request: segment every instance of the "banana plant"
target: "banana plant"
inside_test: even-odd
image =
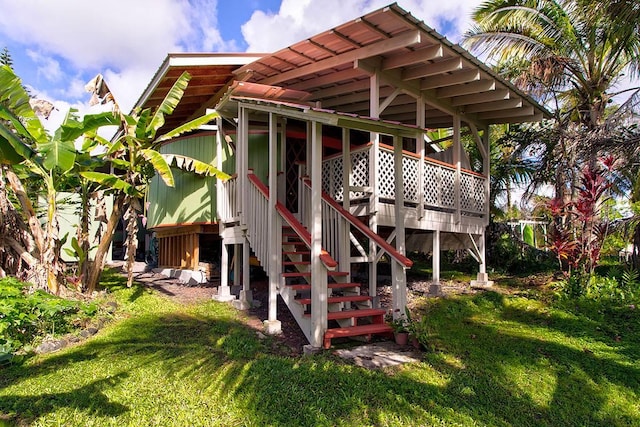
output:
[[[101,239],[94,261],[94,267],[90,273],[86,285],[89,291],[95,289],[118,219],[123,216],[126,222],[127,238],[125,243],[128,275],[128,287],[133,283],[133,266],[137,244],[138,219],[142,212],[140,200],[144,200],[150,180],[156,173],[169,186],[174,187],[174,180],[171,167],[179,168],[199,175],[210,176],[225,180],[230,177],[211,165],[189,157],[171,154],[162,154],[158,151],[162,143],[183,134],[194,130],[218,117],[217,113],[210,113],[180,126],[158,137],[157,132],[163,127],[166,115],[171,115],[182,98],[191,76],[185,72],[176,81],[164,99],[156,109],[136,109],[130,114],[123,114],[114,102],[119,116],[120,128],[115,137],[109,141],[100,138],[97,134],[85,135],[85,138],[97,140],[107,148],[102,158],[113,166],[111,174],[95,171],[79,172],[83,178],[96,184],[115,195],[113,210],[107,223],[106,238]],[[90,115],[83,120],[94,120]],[[114,98],[109,94],[104,97]]]
[[[66,173],[72,168],[75,160],[75,149],[73,142],[62,138],[62,129],[58,129],[52,136],[47,133],[29,103],[30,97],[23,87],[20,80],[8,66],[1,66],[0,72],[0,162],[3,168],[2,175],[20,205],[22,213],[27,221],[34,245],[22,245],[15,239],[11,240],[13,251],[20,253],[20,261],[17,265],[27,264],[28,269],[17,267],[24,273],[29,270],[29,277],[38,287],[45,288],[54,293],[58,293],[58,280],[61,273],[61,267],[59,263],[59,246],[56,197],[57,193],[56,186],[57,177]],[[40,222],[33,204],[33,198],[26,193],[21,176],[34,178],[40,181],[44,188],[46,209],[44,225]],[[8,200],[3,200],[3,206],[8,206]]]

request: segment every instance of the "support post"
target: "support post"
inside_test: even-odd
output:
[[[456,114],[453,117],[453,161],[455,168],[454,193],[455,203],[455,223],[460,225],[461,219],[461,150],[462,150],[460,137],[461,123],[460,115]]]
[[[396,250],[403,255],[405,254],[406,242],[405,242],[404,203],[404,199],[402,141],[401,137],[395,136],[393,145],[394,147],[394,170],[395,192],[395,201],[394,208],[396,228],[395,226],[395,234]],[[392,285],[392,301],[394,312],[394,316],[404,315],[407,302],[406,273],[406,269],[396,261],[392,259],[391,264],[393,280]]]
[[[268,267],[269,285],[268,308],[268,318],[264,323],[265,331],[270,334],[277,334],[281,333],[281,323],[277,318],[277,306],[278,286],[281,275],[281,263],[279,254],[281,254],[282,248],[277,242],[281,241],[282,231],[278,224],[277,218],[276,205],[278,194],[277,182],[278,178],[277,171],[277,119],[274,113],[269,113],[269,153],[268,157],[269,165],[269,187],[268,214],[269,240],[267,244],[269,247],[268,252]]]
[[[342,176],[343,198],[343,208],[350,212],[350,189],[352,169],[350,150],[350,133],[349,129],[342,129],[342,148],[343,172]],[[340,221],[341,226],[340,235],[340,256],[338,260],[341,270],[346,271],[350,274],[346,279],[347,283],[351,281],[351,265],[350,242],[350,227],[348,222],[344,221]]]
[[[424,184],[425,156],[425,134],[421,133],[418,140],[416,142],[416,150],[420,157],[418,167],[418,192],[417,197],[419,205],[417,211],[418,220],[421,220],[424,216],[425,195],[424,192],[425,185]],[[416,107],[417,114],[416,119],[416,123],[419,128],[424,129],[426,121],[426,109],[424,101],[420,98],[416,100]]]
[[[429,295],[434,296],[440,296],[442,293],[442,289],[440,281],[440,230],[434,230],[432,238],[433,239],[432,244],[432,282],[429,288]]]
[[[493,285],[493,281],[489,281],[488,274],[486,271],[486,263],[485,236],[486,232],[484,230],[479,237],[478,246],[478,251],[480,259],[479,271],[477,275],[477,279],[471,281],[471,287],[476,288],[488,288]]]
[[[252,307],[253,301],[253,296],[250,287],[250,249],[248,239],[245,237],[241,246],[242,248],[242,289],[240,292],[238,300],[233,302],[235,308],[242,310],[246,310]],[[240,245],[236,245],[238,248]]]
[[[371,132],[370,136],[372,143],[369,155],[369,185],[372,189],[369,204],[369,227],[374,233],[378,232],[377,212],[379,199],[378,192],[378,182],[377,159],[379,155],[379,134]],[[379,118],[380,100],[380,72],[377,68],[370,77],[370,117],[375,118]],[[377,245],[371,240],[369,246],[369,291],[370,295],[376,295],[377,291]]]
[[[229,283],[229,262],[228,249],[223,239],[221,246],[221,280],[217,295],[212,296],[214,300],[222,302],[227,302],[232,301],[236,298],[231,293]]]
[[[310,229],[311,239],[311,336],[310,344],[314,347],[322,347],[324,335],[327,328],[328,293],[327,288],[327,273],[321,261],[322,223],[322,217],[321,210],[322,200],[321,196],[322,188],[322,125],[315,121],[311,123],[311,180],[312,184],[310,209],[311,213]]]

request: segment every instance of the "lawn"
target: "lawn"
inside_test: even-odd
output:
[[[276,339],[260,340],[238,312],[224,304],[213,302],[185,306],[140,286],[128,289],[112,282],[110,288],[124,312],[89,341],[55,353],[36,357],[0,369],[0,425],[122,426],[278,426],[445,425],[640,426],[640,310],[627,307],[576,314],[557,308],[552,308],[535,299],[492,292],[437,300],[424,300],[420,306],[430,338],[422,362],[382,371],[370,371],[346,363],[328,351],[309,357],[292,358],[283,354]]]

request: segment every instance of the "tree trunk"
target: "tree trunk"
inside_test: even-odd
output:
[[[122,213],[122,208],[125,197],[124,195],[118,195],[114,201],[113,209],[109,218],[106,229],[100,241],[95,258],[89,270],[89,273],[85,285],[88,293],[95,291],[104,266],[104,259],[111,244],[116,227]]]
[[[10,186],[16,197],[20,203],[24,213],[27,216],[28,224],[39,252],[42,253],[44,249],[44,240],[43,231],[32,204],[26,193],[21,181],[11,169],[6,169],[5,172]]]

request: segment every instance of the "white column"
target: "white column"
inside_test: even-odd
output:
[[[248,166],[249,134],[249,115],[247,109],[241,106],[239,114],[240,130],[238,139],[236,152],[237,160],[237,169],[240,198],[241,224],[246,226],[247,222],[248,194],[248,184],[247,180]]]
[[[395,192],[395,204],[394,204],[396,232],[395,242],[397,251],[404,255],[406,251],[405,236],[404,211],[404,195],[402,155],[402,139],[397,136],[394,139],[394,170]],[[393,279],[392,286],[392,302],[394,311],[394,315],[404,315],[407,301],[406,276],[406,269],[394,260],[391,260],[392,274]]]
[[[224,210],[222,206],[229,203],[228,199],[225,194],[222,180],[216,179],[216,216],[220,231],[222,231],[223,226],[221,220],[220,215]],[[223,163],[222,156],[223,158],[222,135],[222,118],[218,117],[216,120],[216,168],[222,172]]]
[[[421,133],[417,141],[416,146],[417,154],[419,154],[420,158],[418,166],[418,192],[417,196],[419,204],[417,211],[419,221],[424,215],[425,196],[424,191],[424,180],[425,158],[425,139],[424,141],[425,134]],[[425,127],[426,113],[425,102],[420,98],[416,100],[417,114],[416,123],[419,128],[424,129]]]
[[[352,168],[350,150],[350,133],[349,129],[343,129],[342,134],[342,149],[343,171],[342,177],[343,197],[343,208],[350,212],[350,191]],[[344,221],[340,221],[341,226],[340,235],[340,258],[338,261],[341,270],[351,273],[350,235],[350,227],[348,222]],[[348,282],[351,280],[349,275],[346,280]]]
[[[370,195],[369,210],[369,228],[376,234],[378,230],[377,212],[379,199],[378,192],[378,180],[377,161],[379,153],[379,134],[371,132],[370,137],[373,143],[370,149],[369,156],[369,185],[372,189],[372,194]],[[377,245],[372,241],[370,241],[369,248],[369,291],[370,295],[376,295],[377,291]],[[380,99],[379,88],[380,81],[379,74],[379,70],[376,69],[375,73],[370,78],[370,116],[373,118],[379,118],[379,97]]]
[[[486,126],[483,133],[482,142],[485,149],[486,156],[483,159],[483,175],[485,175],[485,216],[484,221],[485,227],[489,225],[490,211],[489,201],[490,193],[490,137],[489,126]],[[471,280],[471,286],[476,287],[489,287],[494,284],[489,279],[486,269],[486,228],[479,237],[478,249],[480,260],[479,271],[476,280]]]
[[[233,304],[237,309],[244,310],[251,308],[253,301],[253,296],[250,287],[250,249],[248,240],[245,237],[241,245],[236,245],[236,250],[242,249],[241,257],[242,263],[242,289],[240,292],[238,300],[234,301]],[[237,251],[236,256],[236,264],[238,261],[239,253]],[[235,270],[239,272],[239,269]]]
[[[485,236],[486,232],[484,230],[479,237],[478,245],[478,249],[480,260],[479,271],[476,280],[471,281],[471,287],[484,288],[491,287],[494,282],[489,280],[488,275],[486,271],[486,259],[485,240]]]
[[[221,246],[221,282],[218,291],[217,295],[213,295],[213,299],[217,301],[226,302],[235,300],[235,296],[231,295],[229,284],[229,262],[228,249],[223,239]]]
[[[311,213],[310,229],[311,239],[311,338],[310,343],[312,347],[322,347],[323,339],[327,326],[327,313],[328,307],[327,294],[327,272],[320,259],[321,252],[322,226],[321,204],[322,178],[321,172],[322,164],[322,124],[312,121],[311,126],[311,180],[312,184],[310,209]]]
[[[461,123],[460,116],[456,114],[453,117],[453,162],[456,169],[455,172],[454,191],[455,205],[455,223],[458,224],[461,222],[461,142],[460,137]]]
[[[440,230],[434,230],[432,238],[432,282],[429,289],[429,294],[436,296],[441,295],[442,291],[440,281]]]
[[[278,226],[276,207],[277,198],[278,194],[277,189],[277,164],[278,160],[277,145],[277,119],[274,113],[269,113],[269,180],[268,221],[268,263],[269,289],[268,306],[268,318],[264,323],[265,331],[270,334],[276,334],[281,332],[281,322],[277,320],[277,306],[278,286],[281,275],[281,263],[279,254],[282,252],[282,247],[277,245],[282,235],[282,230]]]

